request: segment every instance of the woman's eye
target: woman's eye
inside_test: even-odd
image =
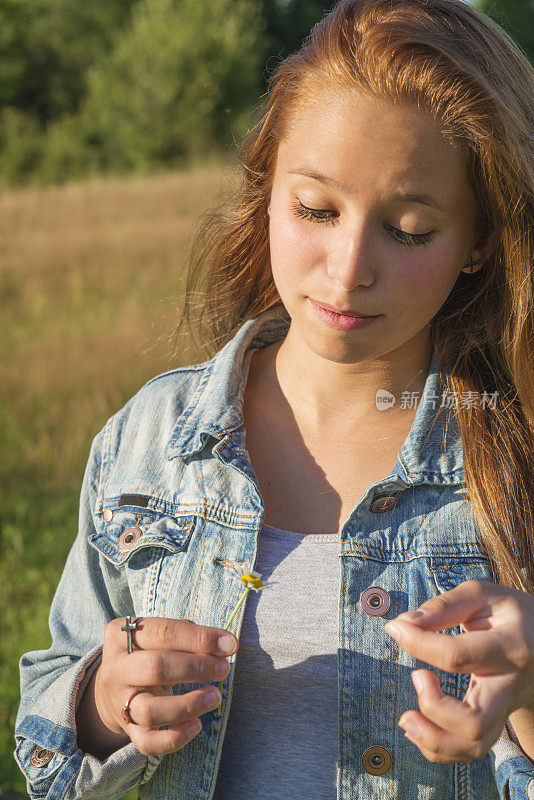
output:
[[[392,227],[389,229],[394,232],[396,238],[402,243],[408,245],[414,245],[423,246],[432,240],[432,231],[424,234],[411,234]]]
[[[304,206],[299,200],[293,207],[293,211],[297,216],[317,223],[334,224],[337,218],[337,212],[326,209],[315,209]],[[432,240],[432,232],[421,234],[411,234],[395,228],[389,225],[389,230],[393,232],[395,239],[404,245],[413,246],[422,246],[428,243]]]
[[[293,210],[296,215],[302,218],[321,223],[333,223],[335,219],[332,215],[336,215],[336,212],[325,209],[313,209],[305,206],[299,201],[293,205]]]

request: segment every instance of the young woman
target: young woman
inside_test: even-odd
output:
[[[211,359],[155,377],[106,423],[94,440],[82,487],[79,529],[49,614],[52,646],[22,656],[16,756],[33,798],[117,798],[139,784],[142,798],[193,800],[249,798],[402,798],[406,800],[524,800],[534,797],[534,464],[533,123],[534,72],[512,40],[492,21],[459,0],[341,0],[272,76],[265,109],[244,145],[244,183],[232,211],[212,215],[192,249],[184,319],[191,320],[191,299],[203,281],[202,336],[215,350]]]

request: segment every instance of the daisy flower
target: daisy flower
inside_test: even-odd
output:
[[[241,597],[229,617],[224,629],[228,630],[235,615],[251,589],[257,592],[263,589],[272,587],[275,583],[271,581],[263,583],[261,579],[261,573],[254,571],[249,562],[226,561],[220,562],[229,567],[233,570],[232,578],[241,581],[245,588]],[[223,680],[219,685],[221,696],[221,702],[218,709],[219,716],[221,713]]]

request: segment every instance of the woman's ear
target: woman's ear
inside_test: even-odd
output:
[[[470,257],[465,266],[460,270],[469,274],[473,274],[481,269],[496,249],[496,236],[493,231],[482,243],[477,243],[477,245],[472,251]]]
[[[478,256],[477,260],[480,260],[482,266],[493,254],[496,250],[498,244],[496,232],[493,230],[483,242],[479,244],[478,249]]]

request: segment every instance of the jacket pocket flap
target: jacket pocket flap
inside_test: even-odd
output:
[[[488,560],[481,559],[473,560],[468,558],[464,560],[460,559],[451,559],[447,562],[441,559],[436,559],[430,567],[438,592],[442,593],[448,591],[469,580],[495,582],[490,563]]]
[[[105,557],[116,565],[121,565],[127,562],[137,553],[148,548],[162,548],[169,552],[177,552],[186,549],[194,524],[194,516],[172,516],[157,510],[131,506],[111,507],[112,515],[110,521],[104,521],[100,532],[90,536],[88,540],[90,544],[102,553]]]

